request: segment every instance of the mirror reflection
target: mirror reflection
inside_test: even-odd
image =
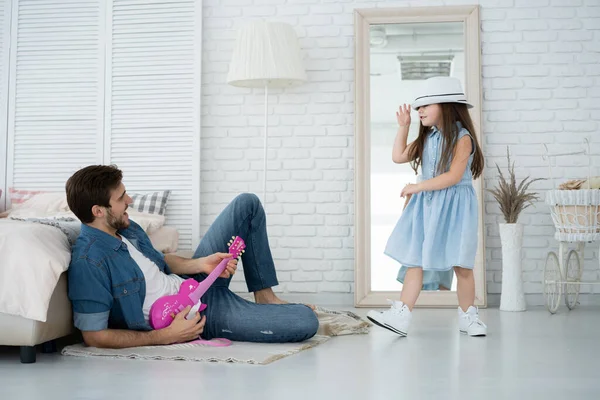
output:
[[[395,113],[400,105],[412,103],[423,80],[436,76],[450,76],[458,78],[465,88],[464,26],[462,22],[395,24],[370,25],[370,103],[371,163],[370,167],[371,229],[371,291],[400,291],[403,285],[396,279],[401,265],[383,253],[389,237],[402,212],[406,199],[399,196],[404,185],[417,182],[417,177],[409,164],[396,164],[392,162],[392,149],[398,126]],[[419,122],[416,111],[413,110],[408,143],[414,140],[418,134]],[[456,291],[456,278],[452,276],[450,287],[441,289]]]

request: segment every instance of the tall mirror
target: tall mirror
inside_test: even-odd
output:
[[[356,104],[355,145],[356,159],[355,178],[356,190],[355,279],[355,306],[387,306],[387,298],[399,299],[402,286],[397,277],[400,266],[397,262],[384,254],[386,243],[404,208],[405,199],[399,196],[405,184],[416,182],[417,176],[409,164],[394,164],[391,158],[393,142],[398,128],[395,113],[401,104],[413,102],[423,81],[433,76],[451,76],[459,79],[466,91],[467,97],[474,107],[470,112],[480,138],[481,113],[479,25],[478,6],[446,7],[355,10],[356,58]],[[482,181],[474,182],[480,205],[478,251],[475,268],[476,290],[476,305],[486,306],[484,255]],[[421,292],[417,306],[457,307],[456,288],[456,277],[449,286]],[[417,137],[419,126],[417,113],[413,110],[408,143]]]

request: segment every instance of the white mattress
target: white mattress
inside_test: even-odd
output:
[[[67,296],[67,279],[65,272],[60,278],[50,300],[48,311],[47,322],[42,322],[13,315],[9,315],[0,313],[0,345],[19,346],[34,346],[41,343],[68,335],[74,331],[72,319],[71,305]]]
[[[4,219],[0,219],[0,313],[19,316],[29,319],[45,322],[51,296],[62,273],[67,271],[71,256],[70,247],[66,235],[58,229],[47,225]]]

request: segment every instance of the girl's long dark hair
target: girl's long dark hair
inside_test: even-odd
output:
[[[456,147],[458,135],[458,131],[457,122],[460,122],[465,129],[469,131],[473,140],[475,146],[472,165],[471,163],[471,173],[474,179],[478,178],[482,173],[484,166],[484,158],[475,133],[474,126],[466,105],[458,103],[441,103],[442,120],[440,130],[442,137],[443,146],[441,156],[438,165],[438,174],[446,172],[449,168],[451,159]],[[419,167],[422,163],[422,159],[426,138],[432,128],[424,126],[420,124],[418,137],[410,148],[408,156],[411,161],[411,166],[416,174]]]

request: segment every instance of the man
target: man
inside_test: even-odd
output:
[[[318,330],[318,320],[310,307],[299,304],[288,304],[276,297],[271,288],[278,284],[274,264],[268,244],[265,213],[257,197],[251,194],[244,194],[237,197],[226,207],[206,233],[192,259],[169,255],[164,256],[153,248],[148,237],[138,224],[130,220],[126,211],[131,201],[122,182],[122,172],[114,166],[95,165],[80,169],[66,183],[67,200],[71,210],[82,222],[81,233],[72,250],[72,258],[68,273],[69,285],[68,294],[73,306],[75,326],[81,330],[86,344],[93,347],[115,348],[178,343],[197,339],[201,334],[203,339],[224,338],[236,341],[267,342],[294,342],[309,339]],[[254,292],[255,303],[244,300],[229,290],[228,286],[237,266],[237,260],[230,261],[226,269],[201,299],[208,305],[207,309],[190,320],[186,319],[189,307],[177,315],[169,327],[153,331],[148,322],[149,309],[154,301],[163,296],[177,293],[184,278],[192,277],[201,282],[227,255],[227,243],[232,236],[241,236],[247,245],[242,258],[248,291]]]

